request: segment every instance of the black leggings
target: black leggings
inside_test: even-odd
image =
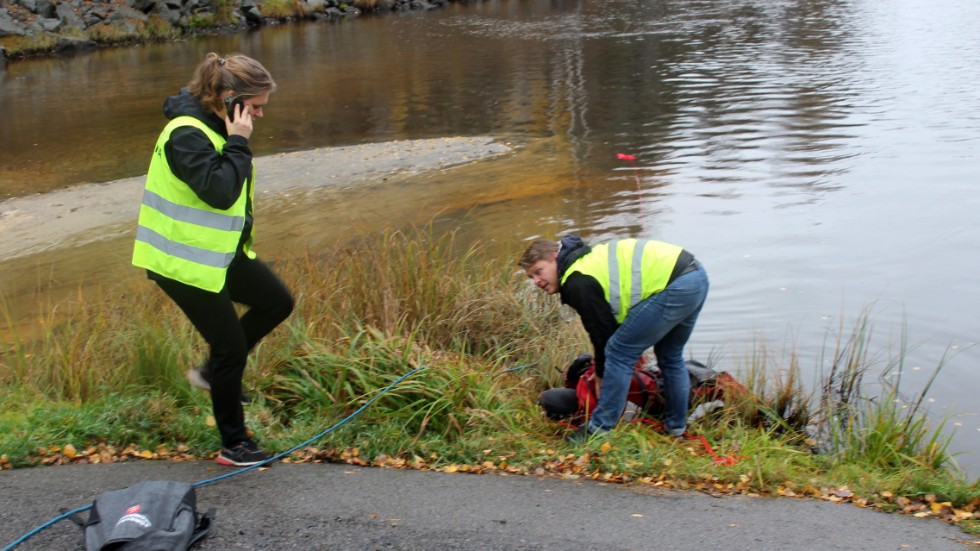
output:
[[[240,399],[242,388],[242,378],[248,354],[260,340],[289,316],[294,306],[294,301],[289,291],[268,266],[257,260],[239,256],[228,269],[225,287],[215,294],[174,280],[162,278],[155,279],[156,283],[182,310],[210,347],[209,366],[211,373],[211,397],[214,416],[224,447],[229,447],[249,438],[244,421],[244,412]],[[233,303],[240,303],[249,307],[246,313],[239,319]]]

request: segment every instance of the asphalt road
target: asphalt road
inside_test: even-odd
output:
[[[253,470],[197,488],[199,509],[217,508],[214,530],[196,549],[209,550],[687,550],[961,550],[971,539],[959,529],[938,520],[882,513],[842,503],[786,498],[713,497],[697,492],[654,491],[650,488],[526,476],[476,475],[356,467],[332,464],[278,464],[266,470]],[[87,505],[100,493],[150,479],[200,482],[231,471],[212,462],[143,461],[102,465],[77,465],[0,471],[0,545],[8,546],[26,533],[58,516],[60,508],[73,509]],[[17,545],[16,550],[80,550],[81,529],[64,519]]]

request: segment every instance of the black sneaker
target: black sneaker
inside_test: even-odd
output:
[[[196,369],[191,369],[186,372],[186,377],[191,384],[206,391],[210,392],[212,378],[208,362],[206,362]],[[251,398],[243,391],[240,396],[240,401],[243,406],[247,405],[251,402]]]
[[[269,459],[273,456],[259,449],[254,442],[250,440],[242,441],[230,448],[223,448],[217,457],[216,462],[222,465],[231,466],[251,466],[260,463]]]

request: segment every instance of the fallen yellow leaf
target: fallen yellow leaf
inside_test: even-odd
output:
[[[954,515],[957,520],[968,520],[974,518],[974,514],[968,511],[956,509],[954,509]]]

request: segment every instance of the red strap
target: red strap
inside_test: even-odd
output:
[[[739,458],[735,455],[731,453],[724,456],[719,456],[710,445],[705,436],[696,436],[685,431],[683,437],[688,440],[696,440],[701,442],[709,456],[711,456],[716,464],[733,465],[739,462]],[[637,418],[632,422],[640,422],[654,427],[660,431],[664,430],[663,424],[659,422],[642,418]]]
[[[734,465],[740,461],[738,457],[731,453],[725,456],[719,456],[708,443],[707,439],[703,436],[695,436],[685,431],[684,438],[691,440],[699,440],[702,444],[707,452],[713,459],[714,462],[725,465]]]

